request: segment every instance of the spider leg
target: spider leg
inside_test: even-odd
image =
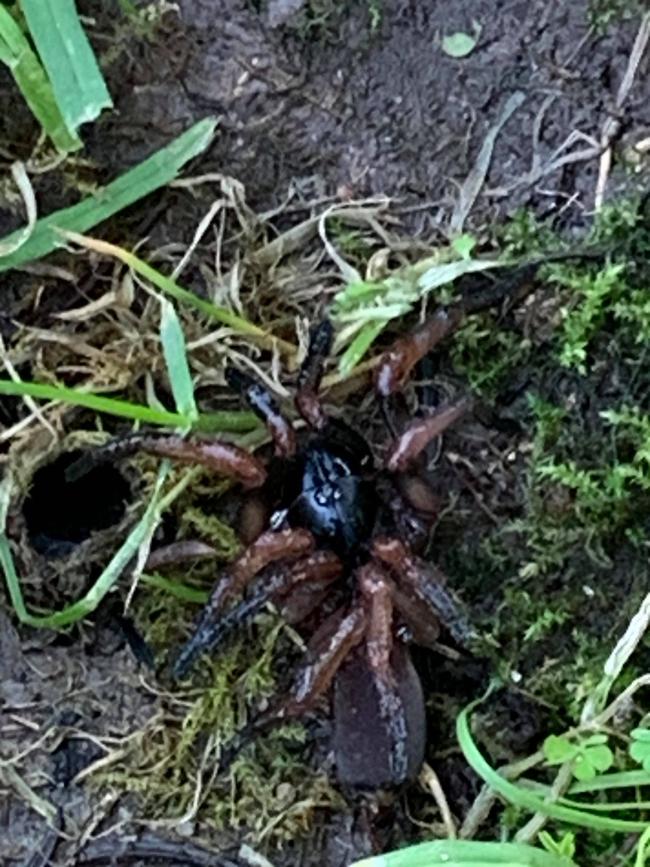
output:
[[[271,712],[274,720],[280,721],[300,716],[312,707],[319,697],[328,690],[336,674],[349,652],[363,641],[366,625],[366,615],[361,607],[355,607],[348,611],[340,609],[331,615],[314,635],[308,645],[306,662],[296,672],[288,697],[280,707]]]
[[[271,600],[281,609],[284,619],[291,624],[297,624],[302,622],[323,602],[324,598],[330,591],[330,585],[342,575],[343,565],[337,556],[329,551],[315,551],[314,553],[296,563],[292,568],[285,581],[274,590]]]
[[[239,732],[223,754],[220,764],[222,771],[228,767],[244,747],[260,734],[290,719],[298,717],[310,709],[322,694],[327,691],[347,654],[362,641],[365,628],[365,615],[360,607],[348,612],[342,608],[332,614],[310,640],[307,651],[307,660],[296,673],[288,697],[276,703],[253,719]]]
[[[266,425],[273,440],[276,455],[282,457],[290,457],[294,455],[296,450],[296,442],[295,433],[291,424],[282,414],[274,399],[265,387],[248,374],[238,368],[228,367],[225,371],[225,377],[229,386],[244,398],[251,408]]]
[[[397,340],[383,355],[375,375],[375,387],[381,397],[385,398],[404,387],[410,376],[413,367],[439,343],[456,329],[465,317],[460,306],[440,308],[428,319],[410,334]]]
[[[396,680],[391,661],[393,649],[393,601],[391,587],[379,565],[371,562],[360,568],[357,573],[360,590],[367,614],[366,649],[369,669],[379,696],[379,711],[386,728],[386,732],[391,744],[389,755],[391,780],[397,785],[407,779],[409,768],[409,758],[407,746],[408,732],[406,709]]]
[[[295,404],[301,416],[312,429],[320,430],[326,425],[326,418],[318,396],[319,389],[323,373],[324,364],[331,350],[333,338],[333,328],[330,320],[324,320],[310,328],[309,347],[298,376],[298,387],[295,399]]]
[[[384,354],[376,370],[375,385],[380,396],[385,398],[401,389],[410,377],[413,367],[440,343],[460,326],[467,316],[495,306],[505,301],[516,303],[522,300],[533,288],[535,276],[542,262],[538,261],[525,264],[512,270],[490,286],[464,295],[458,303],[451,306],[438,308],[427,320],[410,334],[397,340]]]
[[[209,470],[239,482],[245,487],[252,488],[260,487],[266,479],[267,474],[263,463],[256,457],[240,447],[217,440],[187,440],[177,436],[146,433],[135,433],[115,440],[100,448],[88,452],[66,470],[66,480],[72,482],[86,474],[96,465],[133,455],[140,451],[166,458],[182,463],[203,466]]]
[[[470,406],[470,401],[466,399],[454,404],[443,407],[430,415],[414,420],[391,445],[385,462],[387,469],[391,472],[402,472],[408,468],[428,445],[433,440],[467,412]]]
[[[259,574],[253,588],[246,598],[229,609],[211,624],[209,636],[209,648],[213,652],[225,643],[233,634],[252,621],[269,602],[273,602],[281,606],[284,614],[286,607],[292,606],[293,596],[302,586],[307,590],[313,585],[318,592],[341,576],[342,564],[333,552],[317,551],[289,565],[283,563],[273,564]],[[209,649],[204,644],[203,650]]]
[[[392,571],[398,578],[398,587],[403,586],[421,602],[444,624],[455,641],[462,645],[468,644],[476,635],[460,606],[446,586],[446,580],[442,572],[434,566],[411,554],[403,543],[394,538],[380,537],[374,540],[372,547],[373,556]]]
[[[357,570],[356,576],[367,621],[364,644],[351,652],[336,677],[334,689],[334,750],[339,780],[355,788],[374,788],[400,785],[417,774],[423,760],[426,732],[424,702],[421,685],[405,645],[394,639],[393,611],[395,586],[380,563],[371,561]]]
[[[174,677],[182,677],[198,655],[211,647],[215,633],[218,633],[220,616],[226,602],[243,592],[257,574],[271,564],[281,560],[294,560],[310,552],[314,546],[313,536],[308,531],[300,529],[289,529],[276,532],[270,531],[263,533],[233,561],[223,574],[211,593],[210,599],[200,615],[193,635],[181,650],[174,664]]]

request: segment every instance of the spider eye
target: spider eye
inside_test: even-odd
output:
[[[350,469],[346,463],[342,460],[340,458],[334,457],[333,462],[334,467],[337,472],[336,473],[337,476],[346,476],[346,477],[351,475]]]

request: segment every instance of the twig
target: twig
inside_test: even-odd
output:
[[[618,90],[615,104],[616,110],[620,111],[633,85],[638,68],[650,38],[650,12],[646,12],[641,21],[629,59],[625,73]],[[595,195],[595,211],[600,210],[603,204],[605,191],[612,163],[612,150],[611,143],[620,130],[621,124],[619,118],[610,115],[604,123],[601,135],[601,144],[604,149],[600,159]]]
[[[484,183],[491,161],[496,139],[501,130],[513,114],[525,102],[525,94],[521,91],[517,91],[508,98],[497,119],[488,131],[486,135],[474,165],[462,186],[450,220],[450,232],[455,233],[462,231],[463,225],[469,214]]]
[[[444,791],[437,775],[431,766],[425,763],[422,768],[418,780],[421,786],[429,792],[433,797],[440,812],[446,831],[446,835],[448,839],[457,839],[457,835],[455,823]]]

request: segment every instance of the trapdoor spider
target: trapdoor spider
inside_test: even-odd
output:
[[[264,387],[240,370],[228,368],[225,379],[263,419],[271,436],[276,456],[267,464],[239,447],[218,441],[192,441],[172,436],[136,435],[114,446],[111,454],[138,449],[186,462],[200,463],[262,494],[271,505],[266,519],[245,549],[221,574],[190,638],[175,660],[174,675],[182,677],[201,653],[215,649],[272,600],[292,624],[307,624],[314,630],[288,693],[252,723],[253,731],[304,714],[333,685],[334,751],[339,781],[350,787],[372,789],[399,785],[417,776],[424,757],[425,713],[422,688],[408,651],[408,641],[430,646],[436,642],[441,622],[457,642],[465,643],[471,634],[438,569],[416,556],[417,547],[425,540],[436,518],[436,501],[425,481],[409,471],[424,448],[467,410],[467,401],[449,405],[414,420],[390,445],[382,467],[377,467],[365,438],[344,423],[327,417],[318,395],[324,364],[331,347],[333,329],[327,319],[311,329],[308,354],[299,373],[295,404],[308,429],[304,443]],[[384,402],[406,383],[416,363],[457,327],[465,311],[453,308],[441,309],[411,335],[396,342],[384,355],[376,371],[375,387]]]

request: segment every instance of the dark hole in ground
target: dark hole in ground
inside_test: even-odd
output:
[[[62,556],[89,537],[92,532],[110,527],[121,519],[125,510],[125,504],[130,496],[130,485],[117,468],[109,465],[97,466],[81,477],[71,482],[66,480],[65,471],[84,454],[78,450],[63,454],[51,463],[39,469],[34,476],[31,490],[25,502],[23,509],[31,544],[38,552],[52,556]]]

